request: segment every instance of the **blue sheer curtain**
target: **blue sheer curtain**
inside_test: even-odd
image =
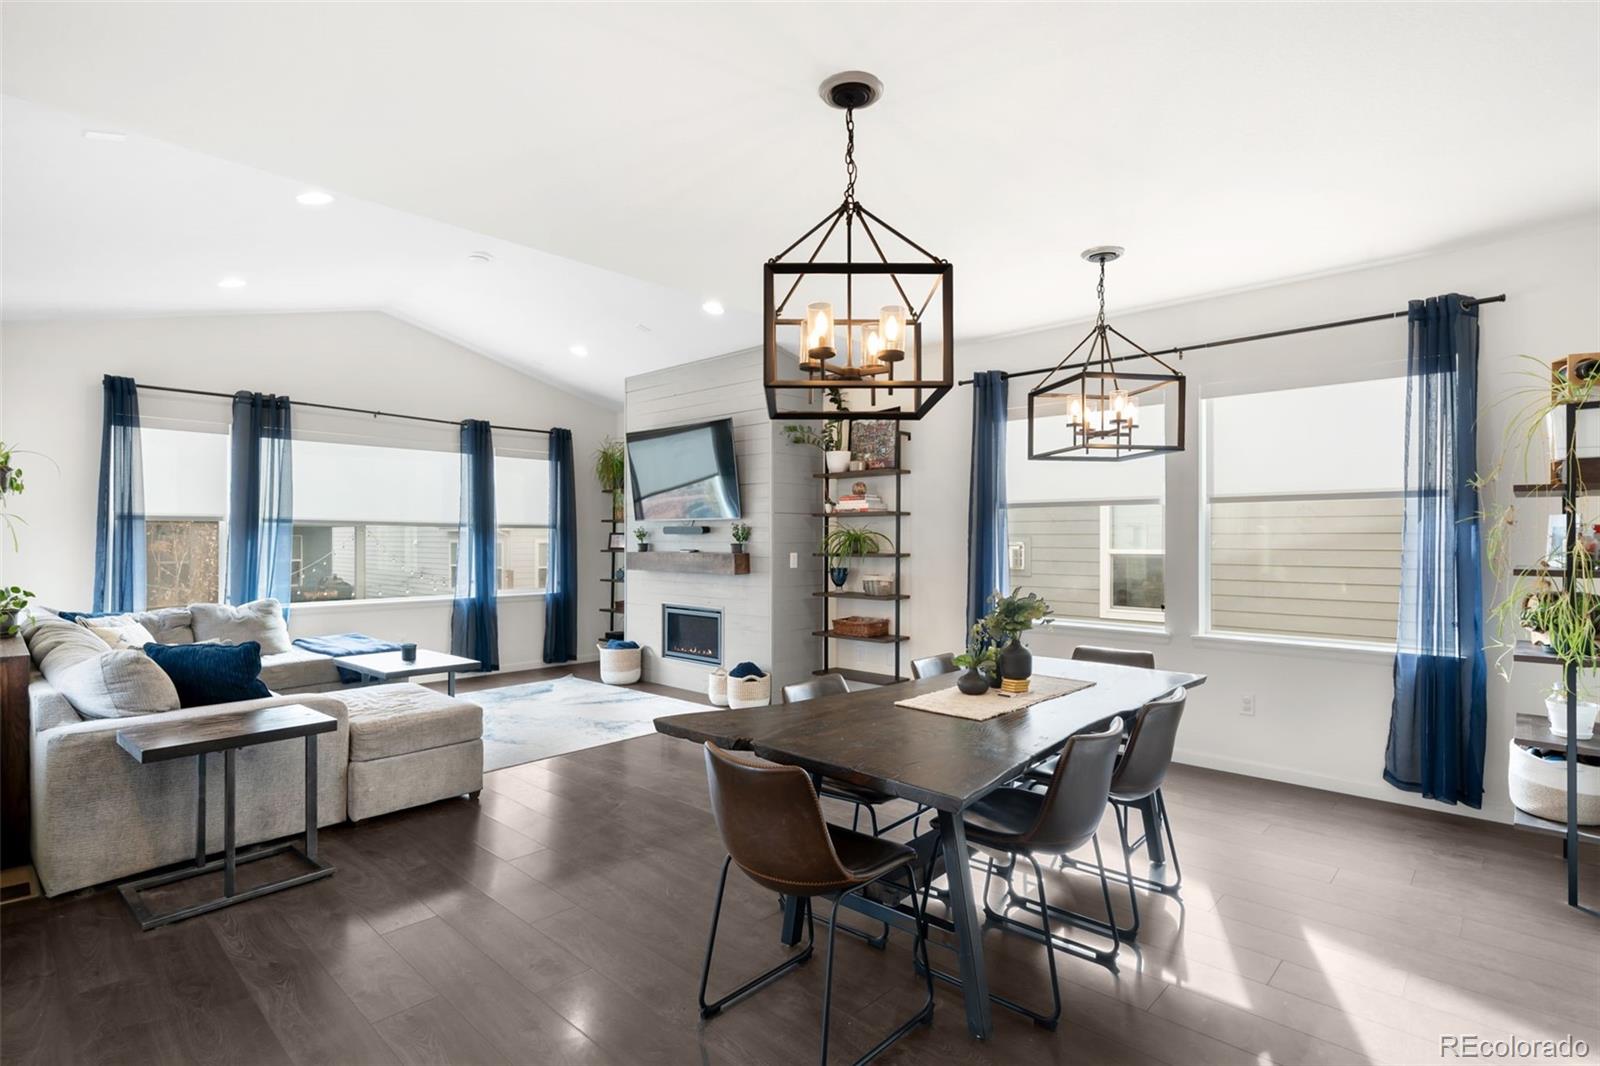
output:
[[[291,402],[287,397],[240,391],[233,396],[230,438],[230,484],[229,488],[227,602],[235,604],[271,597],[288,607],[291,597],[291,568],[293,535],[292,436]]]
[[[548,663],[568,662],[577,657],[577,520],[575,498],[572,438],[569,429],[554,428],[549,433],[549,491],[550,551],[545,607],[545,636],[543,660]]]
[[[495,497],[494,452],[489,422],[467,419],[461,423],[460,438],[461,471],[459,535],[451,629],[451,649],[454,654],[477,660],[485,671],[498,670],[497,572],[496,567],[497,535]]]
[[[1003,372],[991,371],[974,374],[973,436],[969,493],[968,544],[969,560],[967,610],[969,626],[987,613],[987,602],[993,593],[1006,591],[1008,583],[1006,464],[1007,381]]]
[[[1453,294],[1409,303],[1406,478],[1402,571],[1393,705],[1383,777],[1395,787],[1446,803],[1481,807],[1486,721],[1486,665],[1482,644],[1482,609],[1476,451],[1478,328],[1476,308],[1464,306],[1463,297]]]
[[[144,609],[146,593],[146,554],[140,423],[136,384],[132,378],[107,375],[103,378],[103,416],[98,490],[93,609],[98,612],[126,612]]]

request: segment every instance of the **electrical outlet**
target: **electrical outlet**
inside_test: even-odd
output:
[[[1239,713],[1245,716],[1254,716],[1256,713],[1256,701],[1254,695],[1242,696]]]
[[[799,564],[797,552],[791,552],[789,556],[789,565],[791,569],[797,569]]]

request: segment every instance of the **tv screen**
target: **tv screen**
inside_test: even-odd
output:
[[[711,520],[741,518],[741,505],[734,451],[732,419],[627,434],[628,465],[636,520]]]

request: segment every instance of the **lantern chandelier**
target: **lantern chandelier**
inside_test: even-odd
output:
[[[1089,333],[1028,394],[1028,459],[1114,461],[1184,450],[1186,384],[1184,375],[1107,323],[1105,311],[1105,265],[1121,257],[1124,248],[1100,245],[1082,252],[1082,258],[1099,266],[1097,318]],[[1113,357],[1109,337],[1113,335],[1137,351]],[[1175,422],[1175,434],[1169,439],[1166,427]]]
[[[830,77],[819,89],[826,103],[845,112],[845,186],[842,203],[764,266],[764,383],[771,418],[848,420],[865,419],[915,420],[927,413],[953,386],[952,265],[927,251],[856,200],[855,113],[882,97],[882,83],[871,74],[852,70]],[[904,261],[891,261],[882,243],[891,236],[913,254]],[[932,368],[924,367],[924,334],[939,349]],[[821,236],[807,255],[803,246],[820,232]],[[788,259],[791,253],[805,254],[805,259]]]

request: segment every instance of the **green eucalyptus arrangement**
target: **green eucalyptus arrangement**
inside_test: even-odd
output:
[[[990,598],[990,612],[983,622],[998,644],[1012,639],[1031,628],[1034,624],[1053,614],[1053,608],[1035,593],[1022,593],[1019,589],[1006,594],[996,591]]]

